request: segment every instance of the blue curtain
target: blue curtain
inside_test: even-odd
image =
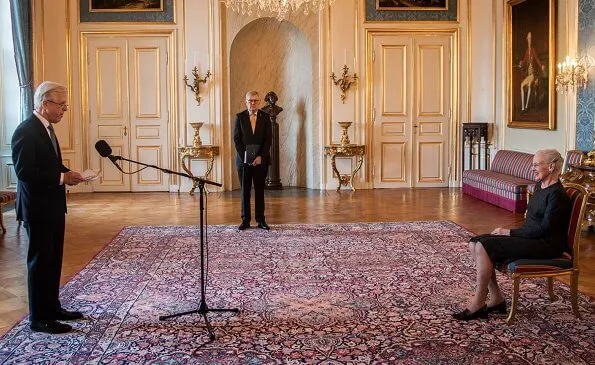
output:
[[[33,84],[32,51],[32,6],[30,0],[9,0],[10,4],[12,28],[16,67],[19,80],[20,88],[21,121],[27,118],[32,113],[33,105]]]

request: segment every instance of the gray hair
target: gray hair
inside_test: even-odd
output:
[[[259,95],[258,91],[250,91],[248,92],[247,92],[245,97],[247,101],[251,96],[259,96]]]
[[[544,150],[539,150],[534,154],[538,154],[542,155],[545,159],[547,163],[555,163],[554,169],[553,173],[561,173],[563,165],[563,159],[560,153],[555,149],[542,149]]]
[[[61,84],[55,82],[49,81],[43,81],[37,88],[34,95],[34,107],[36,110],[42,107],[43,101],[48,100],[49,96],[55,93],[64,92],[66,93],[68,91],[67,87]]]

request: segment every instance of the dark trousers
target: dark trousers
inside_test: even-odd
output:
[[[59,292],[61,271],[63,254],[65,221],[63,217],[53,222],[25,222],[24,226],[29,236],[29,246],[27,258],[28,276],[28,291],[30,319],[34,321],[54,319],[61,307],[59,299]]]
[[[251,211],[250,204],[252,183],[254,183],[255,199],[255,215],[256,221],[265,221],[264,210],[265,210],[264,199],[265,180],[268,170],[268,166],[263,164],[256,166],[251,166],[241,164],[243,165],[237,165],[238,175],[240,180],[240,184],[242,188],[242,196],[241,200],[242,208],[241,216],[243,221],[251,221]]]

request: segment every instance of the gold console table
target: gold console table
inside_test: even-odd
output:
[[[360,169],[362,165],[366,150],[366,145],[346,144],[332,144],[332,145],[324,147],[324,156],[330,156],[331,166],[334,173],[339,179],[339,184],[336,190],[340,192],[341,186],[349,186],[353,191],[357,191],[353,185],[353,178]],[[336,167],[336,157],[356,157],[357,159],[356,163],[350,174],[341,174]]]
[[[207,168],[203,179],[209,180],[213,168],[214,162],[214,158],[219,155],[219,146],[202,145],[199,147],[180,147],[178,148],[181,165],[183,170],[190,176],[194,176],[191,171],[190,166],[190,159],[207,159]],[[190,195],[193,195],[195,190],[198,186],[198,182],[194,181],[192,187],[190,191]],[[188,164],[185,162],[188,161]]]

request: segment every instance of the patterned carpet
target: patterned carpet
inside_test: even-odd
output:
[[[68,307],[83,310],[87,319],[73,323],[75,332],[54,336],[31,332],[25,319],[0,340],[0,363],[97,363],[298,364],[308,363],[339,364],[398,363],[409,364],[595,364],[595,316],[582,295],[579,302],[583,321],[575,320],[570,310],[568,287],[557,282],[555,289],[561,300],[550,304],[543,281],[528,281],[521,286],[521,305],[515,326],[506,326],[504,315],[492,315],[489,321],[458,322],[451,319],[451,313],[467,300],[473,288],[474,270],[466,249],[466,241],[471,234],[450,221],[430,222],[304,225],[277,225],[270,231],[251,229],[241,233],[229,226],[209,227],[209,279],[207,302],[210,307],[240,307],[240,314],[209,313],[217,339],[209,343],[203,320],[198,314],[159,322],[160,315],[195,309],[200,297],[200,261],[197,227],[133,227],[124,229],[90,264],[63,288],[62,299]],[[510,298],[510,281],[501,276],[503,288]]]

